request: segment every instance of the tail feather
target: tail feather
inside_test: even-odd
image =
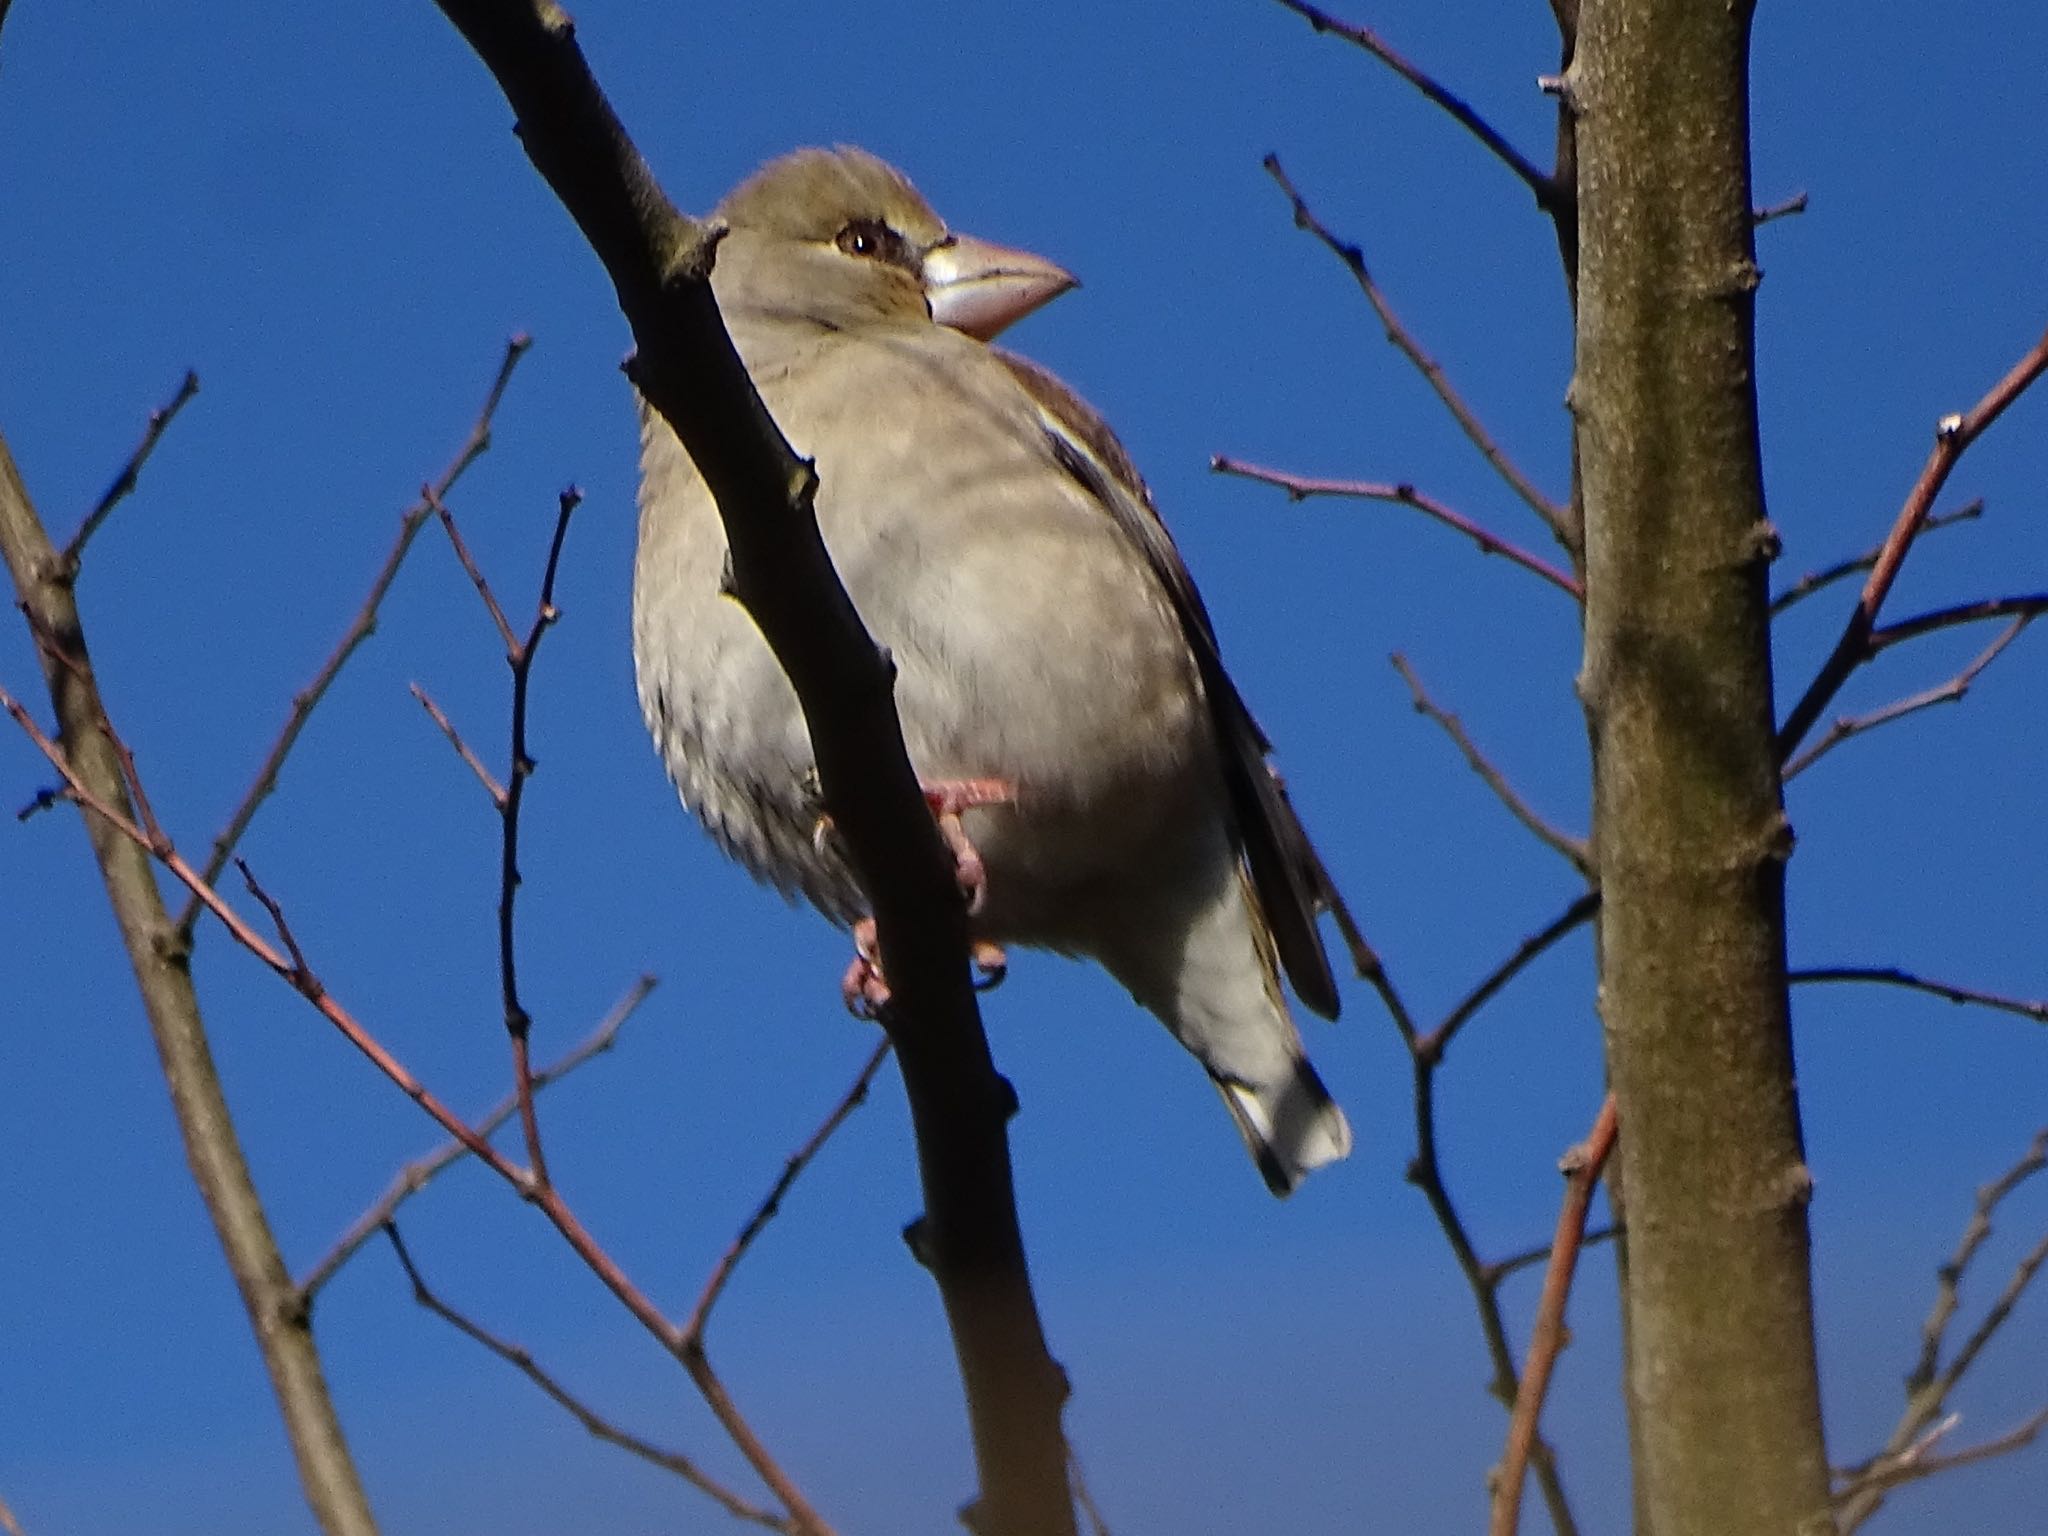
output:
[[[1278,1197],[1290,1195],[1310,1171],[1346,1157],[1352,1148],[1352,1134],[1346,1118],[1308,1061],[1297,1058],[1292,1076],[1278,1083],[1255,1086],[1218,1077],[1215,1082],[1268,1188]]]

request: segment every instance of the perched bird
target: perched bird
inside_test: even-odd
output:
[[[971,919],[976,938],[1093,957],[1165,1024],[1213,1078],[1271,1190],[1286,1195],[1307,1172],[1349,1152],[1350,1127],[1307,1060],[1280,986],[1281,964],[1307,1007],[1335,1018],[1338,994],[1315,921],[1322,909],[1349,920],[1265,756],[1270,748],[1222,666],[1209,617],[1127,454],[1099,416],[1047,370],[989,344],[1006,326],[1075,284],[1049,261],[951,233],[903,175],[868,152],[804,148],[767,164],[714,210],[727,225],[713,286],[735,343],[775,420],[821,476],[816,509],[824,539],[856,608],[897,664],[896,700],[910,756],[936,807],[956,814],[983,870]],[[852,926],[865,914],[861,890],[822,827],[807,736],[794,693],[748,614],[720,590],[726,542],[713,500],[669,427],[643,403],[640,521],[632,616],[638,689],[646,720],[682,798],[721,846],[756,875]]]

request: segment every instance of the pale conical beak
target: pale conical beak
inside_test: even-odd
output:
[[[935,321],[987,343],[1016,321],[1078,285],[1078,279],[1059,266],[1033,254],[956,234],[927,252],[922,261],[925,291]]]

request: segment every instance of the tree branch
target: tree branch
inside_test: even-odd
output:
[[[1881,542],[1859,555],[1803,575],[1773,598],[1769,611],[1774,619],[1807,598],[1851,576],[1867,572],[1875,566],[1884,546]],[[1950,512],[1931,515],[1923,525],[1922,536],[1965,522],[1980,519],[1985,509],[1984,499],[1978,498]]]
[[[1222,455],[1212,455],[1210,470],[1282,488],[1294,502],[1317,496],[1333,496],[1381,501],[1410,507],[1472,539],[1484,554],[1497,554],[1556,585],[1578,602],[1584,597],[1579,581],[1409,484],[1314,478],[1272,469]]]
[[[59,557],[62,568],[75,578],[87,543],[117,505],[135,491],[141,470],[175,417],[200,389],[196,372],[188,369],[173,397],[163,406],[151,412],[144,435],[116,478],[75,532]]]
[[[1795,984],[1838,983],[1848,982],[1892,985],[1928,993],[1956,1004],[1973,1004],[2017,1015],[2048,1024],[2048,1001],[2018,998],[1964,987],[1927,978],[1893,967],[1815,967],[1788,972],[1788,981]]]
[[[1568,552],[1573,549],[1566,512],[1533,484],[1504,452],[1448,380],[1441,366],[1425,353],[1393,311],[1367,265],[1361,247],[1335,235],[1319,220],[1290,180],[1275,155],[1267,155],[1263,165],[1289,199],[1297,227],[1310,232],[1345,264],[1380,320],[1389,341],[1414,365],[1483,457],[1515,494],[1538,515]]]

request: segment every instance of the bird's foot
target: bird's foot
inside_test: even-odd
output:
[[[876,926],[873,918],[862,918],[852,926],[856,952],[841,981],[842,998],[849,1012],[860,1019],[877,1019],[893,996],[881,969]],[[976,939],[970,942],[969,957],[975,973],[973,984],[977,991],[991,990],[1006,978],[1008,957],[1002,947],[986,939]]]
[[[980,911],[986,901],[987,875],[985,864],[962,825],[962,812],[978,807],[1015,802],[1015,787],[1001,778],[986,777],[954,780],[937,780],[920,786],[939,831],[955,861],[956,878],[971,914]],[[812,829],[812,845],[820,854],[824,853],[835,826],[829,812],[820,812]]]

